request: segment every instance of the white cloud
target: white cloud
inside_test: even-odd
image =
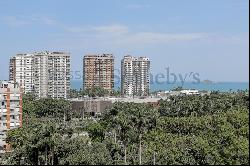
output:
[[[65,26],[64,29],[69,32],[76,33],[85,33],[89,31],[91,29],[86,27],[82,26],[84,27],[78,26],[68,26],[70,27]]]
[[[34,22],[38,22],[49,25],[53,25],[57,23],[56,22],[54,19],[48,17],[40,16],[34,16],[29,19],[32,20]]]
[[[53,19],[48,17],[42,16],[7,16],[0,18],[0,19],[2,22],[3,23],[7,24],[7,25],[16,27],[19,26],[24,26],[36,24],[41,24],[52,25],[56,24],[56,21]]]
[[[114,36],[127,34],[129,31],[128,27],[123,25],[115,24],[111,24],[113,25],[94,26],[64,26],[64,30],[71,33],[77,33],[79,37],[80,36],[87,36],[85,35],[98,37],[109,36]]]
[[[50,41],[50,45],[53,49],[55,47],[66,48],[72,50],[83,50],[81,49],[90,50],[106,50],[125,49],[130,50],[135,48],[140,49],[146,47],[155,47],[174,44],[183,43],[189,44],[190,43],[201,42],[210,40],[210,34],[204,33],[176,33],[156,32],[136,31],[130,28],[125,25],[114,26],[115,24],[110,25],[96,26],[73,26],[66,28],[64,28],[65,32],[64,33],[56,34],[54,38]]]
[[[3,17],[0,19],[3,24],[3,22],[9,25],[10,26],[20,26],[29,25],[30,23],[30,21],[21,19],[14,16],[5,16],[7,17]]]
[[[62,24],[53,19],[49,17],[41,16],[34,16],[36,15],[27,17],[23,16],[13,17],[6,17],[5,20],[9,25],[14,26],[21,26],[33,24],[38,24],[53,25],[59,28],[63,29],[70,34],[65,35],[71,35],[70,38],[74,37],[75,39],[78,38],[77,40],[84,38],[95,43],[102,41],[102,42],[109,41],[109,43],[116,45],[118,44],[123,45],[130,45],[139,44],[137,45],[146,44],[152,44],[165,43],[176,42],[191,41],[203,39],[208,37],[208,34],[204,33],[176,33],[154,32],[146,32],[140,31],[135,32],[131,30],[128,26],[119,24],[115,24],[95,26],[70,26]],[[70,33],[75,33],[73,34]]]
[[[116,24],[112,25],[106,26],[100,26],[92,28],[97,32],[101,33],[105,33],[120,34],[125,34],[129,32],[127,31],[129,31],[127,26]]]
[[[131,9],[143,9],[152,7],[148,4],[129,4],[131,5],[127,5],[126,8]]]
[[[204,33],[162,33],[144,32],[138,32],[140,33],[135,33],[128,36],[123,41],[128,43],[149,44],[165,43],[176,42],[190,41],[204,39],[208,37],[208,34]]]
[[[65,28],[66,31],[76,33],[78,34],[78,37],[87,36],[91,39],[114,41],[117,45],[117,43],[124,44],[151,44],[173,42],[183,41],[187,41],[203,39],[209,36],[205,33],[167,33],[161,32],[163,33],[157,32],[132,32],[127,26],[123,25],[115,24],[111,24],[113,25],[107,25],[92,27],[94,26],[89,26],[69,27]]]
[[[198,32],[188,33],[182,32],[178,33],[174,33],[149,31],[142,31],[138,30],[136,31],[125,25],[120,24],[100,25],[99,26],[85,25],[76,26],[68,25],[58,22],[55,20],[48,17],[33,16],[27,17],[19,16],[21,17],[6,17],[5,20],[8,23],[13,26],[22,26],[30,24],[41,24],[52,25],[59,29],[66,31],[63,33],[54,34],[56,43],[65,43],[61,45],[67,47],[70,45],[74,48],[77,47],[82,47],[83,45],[94,46],[96,47],[105,45],[107,47],[129,47],[149,45],[156,45],[176,43],[183,42],[196,42],[221,43],[246,43],[247,38],[245,36],[225,35],[219,34]]]

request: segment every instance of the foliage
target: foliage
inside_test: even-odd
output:
[[[239,94],[241,93],[235,94],[214,94],[201,96],[200,95],[184,96],[172,96],[167,100],[161,100],[160,105],[159,111],[162,116],[180,117],[185,116],[189,116],[192,114],[196,114],[194,115],[200,116],[208,114],[212,114],[218,112],[223,112],[227,111],[231,108],[234,108],[245,107],[249,108],[249,96],[246,94]]]
[[[66,153],[66,154],[60,163],[60,164],[67,165],[107,165],[111,164],[111,160],[112,161],[109,153],[107,149],[106,148],[105,144],[97,142],[95,143],[85,142],[87,141],[80,139],[82,138],[77,138],[72,140],[71,140],[64,144],[64,150]]]
[[[188,117],[161,117],[158,121],[158,128],[157,132],[150,132],[147,136],[146,147],[152,147],[147,149],[146,148],[146,153],[150,156],[154,155],[151,149],[155,149],[158,155],[156,162],[159,164],[169,163],[167,164],[200,164],[205,165],[224,164],[248,164],[249,160],[249,154],[248,127],[249,118],[247,108],[242,110],[230,110],[226,112],[221,112],[216,114],[197,117],[192,115]],[[237,122],[241,119],[241,123]],[[149,163],[145,164],[150,164],[150,160]]]
[[[34,115],[38,118],[44,118],[42,117],[50,118],[54,118],[63,119],[65,115],[68,118],[70,118],[70,114],[71,104],[69,101],[62,99],[42,99],[38,100],[30,99],[30,97],[25,95],[23,101],[23,113],[26,115],[30,115],[30,116]]]
[[[65,122],[54,120],[58,115],[62,120],[64,111],[67,105],[67,101],[49,100],[34,100],[24,101],[24,112],[31,116],[28,127],[26,124],[23,128],[11,130],[8,133],[7,140],[11,145],[14,151],[6,158],[9,164],[50,164],[71,165],[75,164],[90,165],[117,165],[128,164],[132,165],[141,164],[151,165],[155,164],[164,165],[188,164],[197,165],[220,165],[249,164],[249,97],[248,92],[239,91],[231,93],[212,93],[211,95],[199,96],[172,96],[166,100],[161,100],[159,108],[154,108],[148,104],[122,103],[118,102],[104,112],[99,120],[82,120],[74,121],[72,118]],[[79,134],[87,132],[90,137]]]

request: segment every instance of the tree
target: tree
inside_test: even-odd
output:
[[[142,150],[141,149],[142,139],[145,132],[154,128],[156,124],[156,120],[158,115],[156,110],[151,107],[151,106],[143,104],[129,103],[131,104],[125,103],[121,103],[117,102],[119,103],[115,103],[113,107],[107,110],[104,114],[101,120],[104,125],[105,123],[108,128],[108,132],[113,132],[113,131],[117,132],[118,136],[118,138],[122,143],[124,147],[124,163],[127,164],[127,145],[137,143],[138,145],[138,151],[139,159],[138,163],[141,163],[141,154]],[[109,125],[109,124],[113,124],[114,125]]]
[[[167,100],[161,100],[158,110],[147,104],[126,103],[116,102],[101,115],[100,120],[69,119],[67,125],[57,118],[63,116],[67,106],[67,101],[53,100],[26,100],[23,106],[24,110],[29,116],[29,124],[17,129],[8,131],[7,137],[6,141],[12,146],[13,151],[6,156],[7,164],[30,164],[34,165],[41,164],[56,165],[83,164],[94,165],[99,164],[104,165],[119,164],[176,165],[222,165],[226,164],[233,165],[240,164],[249,165],[249,97],[248,92],[241,91],[233,93],[214,93],[209,96],[172,96]]]

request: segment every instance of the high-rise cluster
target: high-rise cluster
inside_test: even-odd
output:
[[[37,98],[67,98],[70,90],[70,57],[69,53],[59,52],[40,52],[42,53],[22,54],[18,54],[10,59],[9,72],[9,80],[19,84],[23,89],[25,93],[34,93]]]
[[[38,98],[68,98],[70,90],[70,57],[69,53],[59,52],[39,52],[41,53],[19,54],[10,59],[9,70],[9,80],[19,84],[22,88],[25,94],[30,93],[34,94]],[[121,62],[121,94],[126,97],[143,96],[148,96],[150,87],[149,88],[150,78],[149,74],[150,72],[150,60],[146,57],[139,57],[125,56]],[[114,89],[115,80],[114,71],[114,56],[111,54],[90,54],[83,57],[83,89],[90,89],[94,87],[100,87],[106,90],[110,91]]]
[[[140,58],[129,56],[125,56],[121,64],[121,92],[123,96],[129,96],[127,97],[136,96],[149,96],[149,85],[150,79],[149,81],[150,63],[149,58],[143,57],[138,57]],[[85,89],[95,87],[101,87],[107,90],[112,90],[114,87],[114,58],[112,54],[104,54],[102,55],[88,55],[84,56],[83,63],[83,88]]]

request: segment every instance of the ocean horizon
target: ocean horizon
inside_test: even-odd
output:
[[[181,87],[185,89],[193,89],[211,91],[218,91],[225,92],[241,90],[249,90],[249,82],[220,82],[210,83],[206,83],[200,82],[202,83],[197,83],[187,82],[183,84],[180,82],[177,82],[175,83],[154,84],[150,84],[150,92],[162,90],[163,91],[171,90],[178,87]],[[82,87],[82,81],[78,80],[72,80],[71,83],[71,89],[75,89],[80,90]],[[120,83],[116,83],[114,89],[118,90],[119,88],[120,90]]]

